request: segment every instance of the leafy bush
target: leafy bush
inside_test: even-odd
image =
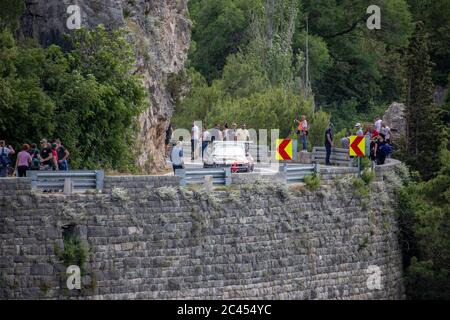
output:
[[[80,239],[76,236],[70,235],[63,238],[64,246],[64,250],[62,251],[57,247],[55,247],[55,253],[58,257],[64,264],[65,266],[76,265],[82,268],[88,259],[89,255],[89,249],[85,243]]]
[[[354,178],[352,182],[353,189],[355,194],[363,198],[365,198],[369,196],[370,190],[369,188],[366,184],[363,179],[359,178]]]
[[[375,176],[375,173],[370,169],[364,169],[361,174],[361,179],[364,181],[365,185],[369,185],[373,180]]]
[[[304,177],[304,181],[307,187],[312,191],[318,190],[320,187],[321,181],[319,175],[315,174],[310,174],[312,175],[307,175]]]

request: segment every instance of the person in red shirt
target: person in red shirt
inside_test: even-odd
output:
[[[58,161],[58,154],[57,150],[58,146],[56,143],[53,143],[52,146],[52,151],[54,167],[54,170],[59,170]]]

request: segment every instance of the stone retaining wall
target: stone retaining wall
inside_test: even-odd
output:
[[[106,177],[104,193],[77,194],[69,196],[31,192],[27,179],[0,179],[0,299],[11,299],[268,299],[400,299],[404,297],[402,279],[401,253],[397,238],[398,226],[392,207],[392,184],[378,180],[371,184],[371,194],[367,199],[354,193],[351,177],[344,176],[332,183],[324,185],[317,191],[310,191],[304,186],[298,185],[289,187],[271,178],[258,178],[257,183],[252,183],[251,176],[233,177],[234,186],[217,188],[211,195],[206,193],[199,187],[179,188],[177,177]],[[88,246],[89,254],[82,268],[82,289],[69,291],[66,286],[66,270],[61,253],[64,247],[63,229],[70,225],[73,234]],[[379,287],[367,283],[378,271],[380,276]],[[393,164],[380,177],[395,175]]]

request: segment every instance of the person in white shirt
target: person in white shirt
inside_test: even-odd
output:
[[[217,123],[213,129],[211,131],[211,136],[210,140],[211,142],[216,141],[222,141],[223,139],[222,130],[221,132],[220,124]]]
[[[357,130],[356,135],[358,136],[362,136],[364,135],[363,131],[362,126],[360,123],[356,123],[355,127]]]
[[[211,140],[211,135],[209,131],[207,130],[206,125],[203,129],[202,140],[202,159],[203,157],[204,151],[207,147],[209,143]]]
[[[241,125],[241,129],[240,127],[236,132],[236,140],[239,141],[250,141],[250,136],[249,132],[246,128],[246,124],[245,123]],[[249,143],[245,143],[245,149],[247,153],[249,149]]]
[[[375,120],[374,126],[377,131],[380,132],[381,132],[382,122],[382,121],[378,116]]]
[[[249,141],[250,137],[249,135],[249,131],[246,128],[246,124],[242,124],[241,128],[237,129],[236,133],[237,141]]]
[[[194,121],[193,124],[191,131],[191,160],[195,160],[197,157],[198,153],[198,149],[199,135],[200,135],[198,126],[197,126]]]
[[[390,144],[390,139],[391,131],[390,129],[384,121],[382,124],[381,132],[380,130],[380,132],[385,135],[385,141]]]
[[[179,169],[184,169],[183,154],[182,142],[180,141],[178,141],[174,147],[172,149],[170,156],[170,160],[171,160],[174,172],[174,174],[176,174],[176,170]]]
[[[14,154],[15,154],[15,152],[12,146],[10,144],[7,148],[4,140],[0,140],[0,177],[7,177],[8,173],[8,169],[11,163],[11,159],[9,157]]]
[[[227,136],[226,140],[229,141],[235,141],[237,140],[236,133],[237,124],[236,123],[232,123],[232,128],[227,130]]]

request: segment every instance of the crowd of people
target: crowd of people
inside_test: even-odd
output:
[[[340,141],[342,148],[349,149],[350,145],[350,135],[366,136],[366,155],[376,164],[381,165],[385,163],[385,159],[392,153],[391,136],[391,129],[377,116],[372,124],[367,124],[364,126],[360,123],[356,123],[353,132],[347,130],[346,134]],[[203,156],[204,151],[210,143],[216,140],[221,141],[250,141],[250,134],[244,122],[239,129],[234,121],[230,127],[227,122],[222,126],[216,123],[212,129],[207,129],[206,126],[200,129],[194,121],[191,130],[191,160],[196,160],[200,155]],[[183,153],[182,142],[178,141],[172,148],[170,144],[173,130],[170,124],[166,134],[166,156],[170,158],[175,167],[179,168],[183,168]],[[297,127],[296,132],[298,139],[298,144],[301,151],[307,151],[308,143],[307,143],[309,128],[308,122],[306,116],[302,115],[300,119],[296,118],[294,121]],[[325,131],[324,142],[326,150],[326,165],[332,165],[330,159],[333,145],[333,125],[331,122]],[[250,144],[246,143],[246,150],[247,152]]]
[[[250,135],[249,131],[246,127],[245,122],[238,128],[237,124],[233,122],[230,127],[228,123],[226,123],[222,126],[217,122],[212,129],[207,129],[206,124],[200,129],[194,120],[192,123],[190,138],[191,146],[191,161],[197,160],[200,156],[203,158],[204,153],[209,144],[215,141],[240,141],[245,142],[245,148],[247,152],[249,151]],[[166,157],[170,158],[174,170],[179,169],[184,167],[183,158],[183,150],[181,141],[173,142],[173,147],[171,145],[173,129],[170,124],[166,132]]]
[[[365,136],[366,145],[365,150],[366,155],[369,155],[370,160],[372,160],[375,164],[380,165],[384,164],[387,157],[389,157],[393,149],[391,143],[391,130],[387,124],[382,121],[378,116],[374,121],[374,124],[368,124],[364,127],[359,123],[355,124],[355,136]],[[350,140],[351,132],[347,131],[346,135],[341,139],[341,147],[347,149],[350,147]]]
[[[11,145],[6,145],[5,140],[0,140],[0,177],[6,177],[14,173],[17,177],[25,177],[28,170],[68,170],[69,151],[62,145],[60,139],[54,139],[51,143],[43,138],[40,142],[40,149],[34,144],[24,144],[21,151],[17,154],[15,165],[11,162],[16,152]],[[200,128],[194,121],[191,128],[191,161],[195,160],[202,156],[209,144],[215,141],[240,141],[245,142],[245,148],[248,153],[250,138],[250,134],[244,122],[239,128],[234,121],[230,127],[227,122],[222,126],[217,123],[211,130],[206,127]],[[385,163],[385,159],[392,153],[391,138],[391,130],[378,116],[372,124],[368,124],[363,127],[360,123],[356,123],[354,132],[347,131],[346,135],[340,141],[342,148],[348,149],[350,145],[350,135],[366,136],[366,153],[374,163],[380,165]],[[173,129],[170,124],[166,132],[166,156],[170,157],[175,170],[183,167],[183,150],[181,140],[171,146]],[[301,150],[306,151],[309,126],[305,115],[301,115],[301,119],[296,118],[294,122],[297,126],[296,132]],[[333,125],[331,122],[325,132],[324,143],[326,150],[326,164],[331,165],[330,158],[333,145]]]
[[[16,160],[14,165],[12,156],[16,154],[16,152],[11,145],[6,145],[5,140],[0,140],[0,177],[6,177],[9,175],[15,175],[18,177],[26,177],[26,172],[30,170],[69,170],[68,161],[70,153],[62,144],[60,139],[55,139],[50,143],[45,139],[40,140],[40,150],[36,143],[28,144],[23,144],[21,151],[17,153]]]
[[[230,128],[227,122],[224,124],[223,129],[220,124],[215,124],[213,129],[208,130],[206,126],[204,126],[200,137],[198,126],[193,122],[191,130],[191,160],[196,160],[199,156],[199,150],[198,146],[201,140],[201,155],[203,156],[205,150],[211,142],[218,141],[250,141],[250,134],[244,122],[240,128],[238,128],[236,123],[232,123]],[[248,144],[246,144],[246,151],[248,151]]]

